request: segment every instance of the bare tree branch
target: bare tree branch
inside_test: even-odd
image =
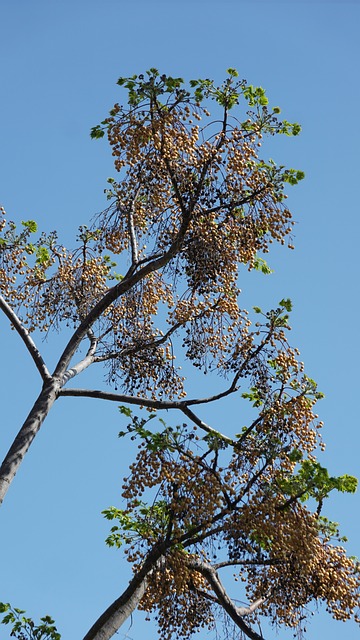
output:
[[[270,566],[280,564],[280,559],[279,561],[272,559],[248,559],[244,560],[230,560],[217,563],[213,565],[213,569],[217,570],[221,568],[232,566],[247,566],[251,565],[260,566]]]
[[[41,355],[30,335],[28,331],[23,325],[18,317],[2,296],[0,294],[0,307],[11,323],[23,341],[35,364],[44,382],[50,379],[51,376]]]
[[[237,446],[235,441],[213,428],[197,417],[195,413],[189,409],[187,405],[196,403],[211,402],[215,398],[185,401],[174,401],[158,400],[149,398],[125,395],[99,390],[68,388],[62,388],[59,392],[59,396],[86,397],[100,399],[117,402],[160,410],[178,409],[184,413],[193,422],[203,430],[208,433],[218,437],[231,446]]]
[[[127,217],[128,224],[128,228],[130,240],[131,252],[131,260],[133,267],[137,266],[138,262],[138,247],[134,223],[134,219],[135,203],[141,187],[141,183],[140,183],[132,200],[131,206],[126,213]]]
[[[232,202],[227,204],[225,203],[218,205],[206,210],[203,215],[207,215],[211,213],[215,213],[224,209],[226,209],[230,212],[239,207],[250,202],[263,193],[272,185],[268,184],[256,190],[247,196],[235,202]]]
[[[142,350],[159,346],[165,343],[167,339],[181,327],[185,322],[179,322],[174,325],[163,335],[155,339],[145,343],[141,344],[140,349]],[[106,361],[110,359],[123,357],[123,356],[138,352],[140,346],[135,344],[130,347],[127,347],[119,351],[113,351],[103,355],[104,356],[97,356],[94,358],[94,362],[101,362]]]
[[[98,341],[94,334],[93,334],[92,330],[89,330],[88,335],[90,341],[90,345],[88,350],[86,356],[76,364],[64,373],[62,380],[62,385],[64,385],[71,379],[83,371],[92,364],[93,364],[95,360],[94,356],[97,347]]]
[[[106,400],[116,402],[126,403],[132,405],[142,406],[155,409],[180,409],[181,401],[167,401],[151,399],[151,398],[140,397],[92,389],[63,388],[60,392],[60,396],[86,397]]]
[[[220,579],[216,570],[208,563],[199,559],[191,558],[187,561],[188,566],[199,572],[205,577],[215,594],[220,605],[243,632],[246,636],[252,640],[264,640],[263,636],[260,635],[244,622],[243,617],[252,613],[265,602],[265,598],[260,598],[247,607],[237,607],[233,602],[227,593]]]
[[[216,430],[212,428],[208,425],[196,415],[193,411],[188,408],[187,403],[182,403],[182,406],[179,407],[182,412],[195,424],[204,431],[212,435],[218,436],[222,440],[228,444],[232,446],[236,446],[236,441],[235,441]]]

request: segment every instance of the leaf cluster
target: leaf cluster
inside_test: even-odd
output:
[[[11,606],[9,603],[0,603],[0,613],[5,614],[0,622],[6,625],[12,625],[10,635],[20,640],[60,640],[61,636],[57,630],[53,619],[49,616],[45,616],[40,619],[40,622],[37,626],[32,619],[24,615],[25,611]]]

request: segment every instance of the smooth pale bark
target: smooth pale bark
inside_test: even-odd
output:
[[[188,561],[188,565],[201,573],[209,583],[216,597],[219,604],[229,616],[240,630],[251,640],[264,640],[263,636],[254,631],[242,618],[252,613],[265,602],[265,598],[260,598],[256,601],[247,607],[237,607],[229,596],[220,580],[216,569],[207,562],[193,558]]]
[[[33,360],[44,382],[48,381],[51,377],[46,365],[39,350],[33,340],[30,333],[22,323],[17,315],[11,307],[0,294],[0,308],[4,313],[6,317],[10,320],[12,326],[17,332],[20,337]]]
[[[99,618],[82,640],[110,640],[117,632],[138,606],[146,590],[150,574],[166,560],[160,552],[164,553],[165,547],[157,547],[148,556],[140,570],[134,575],[127,588],[119,598],[115,600]],[[260,598],[247,607],[237,607],[229,596],[220,580],[216,569],[206,562],[196,558],[188,560],[188,566],[203,574],[214,593],[217,602],[235,623],[238,628],[251,640],[264,640],[263,636],[252,629],[244,620],[244,616],[251,615],[266,599]]]
[[[15,439],[0,468],[0,505],[25,455],[57,396],[61,386],[65,384],[68,379],[73,377],[93,361],[92,352],[89,357],[84,359],[84,366],[79,366],[67,372],[68,367],[76,351],[82,342],[89,334],[93,325],[109,307],[112,303],[151,273],[165,266],[176,254],[180,249],[191,220],[191,210],[185,210],[180,203],[182,210],[183,218],[178,232],[173,242],[167,251],[140,267],[140,262],[132,265],[123,280],[108,290],[105,294],[94,306],[75,331],[66,346],[56,366],[53,376],[48,379],[48,372],[35,346],[20,321],[3,298],[0,298],[0,308],[5,313],[21,336],[33,358],[44,380],[44,386],[29,415]]]
[[[120,597],[116,599],[98,619],[85,636],[83,640],[110,640],[119,629],[138,606],[146,590],[149,576],[155,568],[161,564],[162,560],[160,548],[150,554],[140,570],[134,575],[127,588]]]
[[[13,479],[16,474],[19,467],[34,438],[58,396],[60,385],[57,379],[50,379],[50,381],[44,383],[43,387],[28,416],[13,442],[0,468],[0,504],[1,504]]]

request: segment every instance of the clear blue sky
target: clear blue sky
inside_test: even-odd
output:
[[[308,373],[315,378],[326,395],[318,410],[327,425],[323,435],[328,444],[323,460],[335,474],[348,473],[359,476],[359,344],[358,340],[359,292],[359,124],[359,3],[355,1],[199,1],[44,0],[2,0],[0,7],[0,114],[1,201],[11,219],[36,219],[41,228],[56,229],[65,242],[71,242],[77,228],[105,206],[103,191],[108,176],[113,174],[111,155],[104,141],[94,142],[89,139],[89,128],[101,121],[121,94],[116,79],[154,66],[167,73],[187,78],[210,77],[221,80],[228,66],[236,67],[249,82],[265,87],[272,104],[281,105],[285,118],[302,123],[302,137],[274,143],[268,153],[280,163],[306,171],[306,180],[291,191],[289,203],[296,220],[296,251],[276,250],[268,262],[276,271],[269,279],[256,274],[243,286],[245,304],[268,307],[289,296],[294,302],[292,342],[298,345]],[[0,565],[0,598],[27,609],[34,617],[47,613],[53,614],[65,640],[80,639],[101,611],[123,590],[129,574],[120,552],[106,549],[104,542],[108,527],[99,514],[102,509],[118,501],[129,453],[116,436],[122,425],[116,409],[98,401],[68,399],[57,403],[27,457],[0,511],[1,560]],[[4,454],[39,390],[39,380],[26,351],[0,317],[1,361],[1,404],[0,457]],[[360,493],[330,500],[325,514],[341,522],[351,554],[360,555]],[[336,623],[322,612],[309,624],[308,639],[353,640],[359,633],[353,624]],[[139,639],[157,635],[135,615],[133,627],[120,630],[119,638]],[[64,339],[51,335],[42,347],[51,366]],[[95,387],[96,372],[86,378]],[[0,640],[7,640],[5,629],[0,631]],[[236,425],[236,414],[226,417]],[[281,631],[280,638],[293,637]],[[266,639],[277,637],[274,631]]]

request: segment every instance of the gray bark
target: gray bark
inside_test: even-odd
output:
[[[255,631],[244,621],[243,617],[252,613],[265,602],[265,598],[260,598],[247,607],[237,607],[229,596],[220,580],[217,571],[208,563],[199,559],[190,559],[188,565],[201,573],[206,579],[210,585],[220,605],[233,621],[240,630],[251,640],[264,640],[263,636]]]
[[[124,279],[108,290],[80,324],[68,342],[56,366],[53,376],[49,377],[48,371],[42,359],[26,329],[22,326],[20,321],[4,299],[0,296],[0,308],[14,325],[15,329],[19,332],[44,380],[44,386],[29,415],[14,441],[0,468],[0,506],[25,454],[57,397],[60,389],[68,379],[74,377],[79,371],[88,366],[94,360],[91,348],[89,357],[84,359],[83,363],[67,373],[67,369],[76,351],[82,342],[88,335],[97,319],[106,311],[113,302],[152,272],[158,270],[167,264],[178,252],[190,223],[191,212],[184,209],[182,223],[175,239],[167,251],[139,268],[139,263],[132,265]]]
[[[1,504],[13,479],[16,474],[19,467],[34,438],[50,410],[58,395],[60,388],[59,380],[54,379],[50,379],[50,381],[44,383],[43,387],[28,416],[13,442],[0,468],[0,504]]]
[[[116,599],[98,619],[84,637],[83,640],[110,640],[138,606],[146,590],[150,574],[161,564],[162,560],[161,552],[158,550],[150,554],[140,570],[134,575],[127,588],[120,597]]]
[[[150,574],[164,562],[164,547],[159,546],[150,553],[139,571],[134,575],[127,588],[119,598],[114,601],[98,619],[84,637],[83,640],[110,640],[138,606],[146,590]],[[238,628],[251,640],[264,640],[263,636],[252,629],[244,620],[244,616],[250,615],[265,601],[263,597],[246,607],[237,607],[228,595],[220,580],[216,570],[210,564],[199,559],[190,559],[188,565],[203,574],[213,590],[217,602],[235,623]]]

